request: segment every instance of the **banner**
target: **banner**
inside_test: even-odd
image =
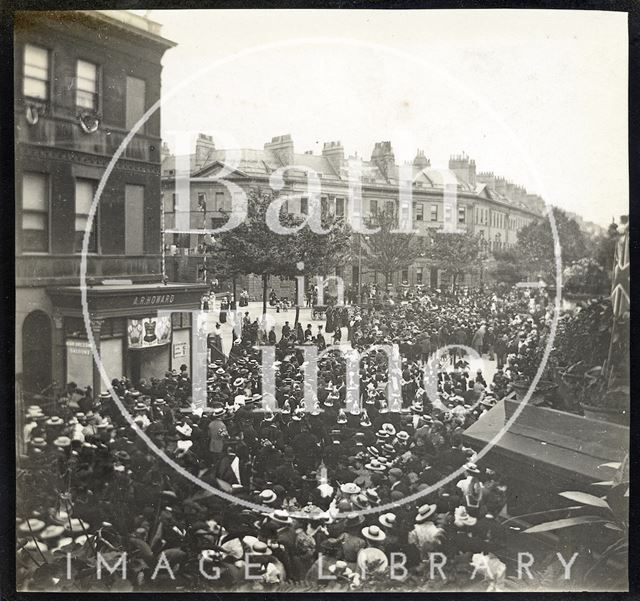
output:
[[[129,319],[127,331],[128,337],[128,349],[142,349],[155,347],[168,344],[171,339],[172,324],[170,316],[162,317],[151,317],[139,319]]]

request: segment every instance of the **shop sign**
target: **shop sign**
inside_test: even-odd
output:
[[[167,344],[171,341],[172,324],[169,316],[161,317],[150,317],[139,319],[129,319],[127,328],[128,344],[128,349],[142,349],[160,346]]]
[[[91,350],[89,342],[84,340],[68,339],[67,338],[66,343],[67,349],[69,354],[83,355],[87,356],[91,355]]]
[[[145,306],[160,305],[173,304],[175,300],[175,294],[161,294],[159,295],[144,295],[134,296],[132,304],[135,306]]]
[[[186,357],[188,353],[188,345],[185,341],[181,343],[178,343],[173,346],[173,358],[179,358]]]

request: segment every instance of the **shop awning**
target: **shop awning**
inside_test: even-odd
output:
[[[207,284],[175,283],[150,283],[138,284],[118,283],[87,286],[87,302],[89,312],[92,318],[103,318],[121,316],[130,317],[148,315],[159,310],[192,310],[200,307],[202,296],[210,291]],[[62,315],[73,316],[82,316],[81,286],[48,287],[47,292],[56,308]]]

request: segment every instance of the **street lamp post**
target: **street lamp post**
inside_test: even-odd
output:
[[[359,248],[358,263],[358,295],[360,304],[362,305],[362,299],[363,301],[362,292],[362,234],[358,233]]]

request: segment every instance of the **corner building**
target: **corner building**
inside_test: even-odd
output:
[[[19,391],[44,394],[73,380],[79,387],[92,386],[95,395],[104,389],[89,346],[81,309],[80,270],[82,244],[89,212],[98,185],[111,158],[131,128],[160,97],[163,54],[175,44],[161,36],[160,24],[126,11],[16,12],[14,46],[16,149],[16,379]],[[109,377],[151,377],[190,361],[190,315],[179,312],[199,308],[204,287],[196,284],[163,284],[161,247],[160,114],[156,111],[129,143],[106,183],[91,228],[87,266],[87,296],[93,334]],[[158,309],[177,311],[169,324],[157,319]]]

